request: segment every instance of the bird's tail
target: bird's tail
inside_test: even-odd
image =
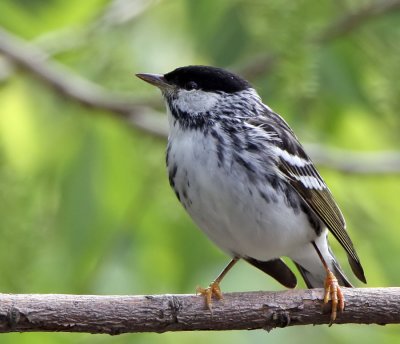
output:
[[[314,275],[297,263],[295,261],[295,264],[304,280],[307,287],[310,288],[323,288],[324,286],[325,278],[322,278],[318,275]],[[347,287],[354,287],[349,281],[342,270],[338,263],[335,261],[331,270],[337,279],[339,284],[339,285]]]
[[[311,243],[309,247],[299,253],[292,256],[291,257],[298,269],[308,288],[323,288],[326,277],[326,271],[315,249]],[[328,267],[338,280],[339,285],[347,287],[353,287],[352,285],[344,273],[328,244],[326,238],[321,238],[322,240],[315,241],[318,248]]]

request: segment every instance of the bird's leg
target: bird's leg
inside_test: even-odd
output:
[[[203,295],[205,299],[206,305],[209,310],[212,311],[212,296],[214,296],[219,300],[223,298],[221,290],[219,285],[222,280],[225,276],[231,269],[236,263],[239,259],[238,257],[234,257],[229,263],[217,277],[207,288],[197,287],[196,290],[197,293]]]
[[[327,275],[324,284],[325,293],[324,294],[324,304],[328,303],[330,298],[332,302],[331,320],[329,326],[331,326],[335,320],[337,316],[337,310],[342,311],[344,310],[345,303],[345,299],[342,291],[341,290],[337,279],[333,273],[329,268],[326,262],[314,241],[312,243],[326,271]]]

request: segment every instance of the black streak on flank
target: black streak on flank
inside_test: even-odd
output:
[[[288,186],[287,185],[284,191],[285,195],[285,202],[287,205],[288,206],[292,208],[295,214],[299,214],[300,210],[300,203],[301,201],[299,196]]]
[[[225,142],[223,137],[214,129],[211,132],[211,134],[217,142],[216,145],[217,154],[218,162],[218,167],[222,167],[224,163],[224,159],[225,151],[224,146]]]
[[[186,188],[183,188],[182,195],[183,193],[183,198],[186,200],[188,200],[188,197]]]
[[[266,203],[270,203],[270,200],[266,193],[260,190],[258,190],[259,194],[264,200]]]
[[[218,167],[222,167],[224,162],[224,149],[222,145],[220,144],[218,144],[217,147],[218,166]]]
[[[171,150],[170,145],[167,146],[166,155],[166,164],[168,167],[169,163],[169,160],[170,148]]]
[[[276,176],[270,175],[266,175],[267,182],[275,189],[273,190],[277,190],[280,185],[280,181],[278,177]]]
[[[175,163],[172,168],[169,172],[169,182],[172,188],[173,187],[174,189],[175,184],[174,180],[177,172],[177,166]]]
[[[237,163],[242,166],[248,171],[254,173],[255,173],[255,169],[253,165],[249,162],[243,159],[240,155],[236,154],[235,154],[234,158]]]
[[[236,163],[243,167],[243,168],[246,173],[249,180],[249,182],[254,183],[256,178],[255,167],[253,164],[248,161],[244,160],[241,156],[242,155],[236,154],[238,153],[234,154],[233,158]]]
[[[235,150],[235,151],[239,152],[243,150],[243,143],[239,135],[236,135],[235,132],[230,132],[230,137]]]
[[[183,195],[182,203],[187,210],[187,206],[188,207],[193,204],[193,203],[189,196],[188,195],[187,190],[185,187],[182,191],[182,197]]]
[[[322,232],[322,227],[321,222],[310,208],[310,207],[303,202],[301,204],[301,208],[302,210],[306,215],[310,224],[315,231],[318,237]]]
[[[247,145],[246,150],[249,152],[255,153],[259,153],[260,150],[260,146],[258,144],[250,142],[248,142]]]

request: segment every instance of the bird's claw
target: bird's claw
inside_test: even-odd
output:
[[[208,286],[210,287],[204,288],[200,287],[200,286],[196,288],[196,293],[201,295],[205,297],[206,306],[211,312],[212,310],[212,298],[213,296],[218,300],[222,299],[223,297],[220,287],[218,282],[214,281]]]
[[[341,290],[337,279],[332,272],[328,270],[327,272],[327,276],[325,280],[325,285],[324,304],[328,304],[330,298],[332,302],[331,317],[329,325],[330,327],[337,317],[337,313],[338,309],[341,313],[344,309],[345,303],[345,299],[342,291]]]

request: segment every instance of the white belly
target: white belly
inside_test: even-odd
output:
[[[266,200],[261,194],[268,195],[273,191],[272,186],[264,182],[251,182],[242,168],[233,162],[227,163],[222,167],[218,165],[216,146],[211,140],[207,140],[201,132],[194,131],[185,133],[181,131],[170,140],[169,165],[170,172],[176,165],[174,181],[180,200],[197,225],[204,231],[209,238],[228,254],[254,258],[263,261],[287,255],[296,248],[305,245],[316,237],[315,231],[311,227],[306,215],[301,211],[296,211],[285,203],[285,197],[282,192],[275,194],[275,199]]]

